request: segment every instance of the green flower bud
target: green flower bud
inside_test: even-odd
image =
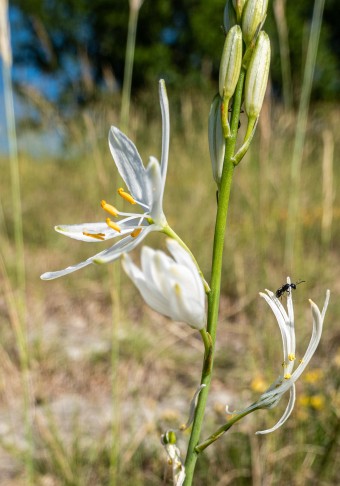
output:
[[[176,444],[177,440],[175,432],[173,430],[169,430],[164,434],[162,434],[161,439],[161,441],[163,445],[170,444]]]
[[[222,128],[221,115],[221,111],[222,101],[219,95],[217,94],[214,99],[212,103],[209,115],[208,129],[209,149],[212,166],[213,176],[217,184],[220,182],[222,173],[225,151],[225,141]]]
[[[241,18],[242,13],[244,5],[246,2],[246,0],[232,0],[232,1],[237,17],[238,22]]]
[[[230,29],[226,37],[222,54],[219,75],[219,92],[221,97],[224,97],[229,100],[234,93],[240,73],[242,58],[242,33],[241,28],[237,25],[236,25]]]
[[[261,31],[258,37],[253,54],[252,54],[246,76],[245,84],[244,101],[245,110],[249,118],[258,118],[262,105],[267,85],[270,63],[270,41],[268,35],[263,31]]]
[[[224,28],[226,33],[235,25],[237,21],[236,17],[236,13],[232,4],[232,0],[227,0],[224,11]]]
[[[248,0],[245,5],[243,10],[242,19],[242,28],[243,36],[244,40],[247,45],[251,42],[256,33],[261,27],[265,19],[268,5],[268,0]]]

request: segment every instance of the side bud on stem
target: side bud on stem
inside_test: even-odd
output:
[[[223,116],[222,125],[225,138],[230,137],[230,129],[228,119],[228,112],[229,102],[234,93],[239,78],[242,60],[242,33],[241,28],[237,25],[236,25],[230,29],[226,37],[221,60],[219,76],[219,91],[220,95],[223,100]]]
[[[222,100],[218,93],[214,99],[211,106],[209,115],[208,130],[209,149],[212,166],[213,176],[217,184],[219,184],[221,179],[222,172],[225,153],[225,141],[222,128],[221,113]]]
[[[227,0],[224,11],[223,21],[224,25],[225,33],[229,33],[228,32],[232,26],[233,27],[237,22],[236,13],[233,6],[232,1],[233,0]]]
[[[241,28],[237,25],[236,25],[230,29],[226,37],[220,64],[219,81],[219,90],[220,96],[230,99],[234,93],[240,72],[242,59],[242,33]]]
[[[238,152],[234,155],[233,160],[234,165],[237,165],[242,159],[248,150],[251,142],[254,135],[257,123],[262,106],[267,85],[270,63],[270,43],[269,38],[263,30],[259,35],[256,42],[255,48],[250,59],[245,81],[244,102],[245,110],[248,117],[248,121],[247,128],[243,143]]]
[[[270,65],[270,41],[268,35],[263,31],[259,34],[253,54],[250,61],[248,70],[246,75],[244,101],[245,110],[249,119],[255,119],[258,117],[261,110],[267,85]]]
[[[239,24],[241,19],[243,8],[246,2],[246,0],[232,0],[233,6],[237,16],[237,20]]]
[[[242,14],[242,31],[244,40],[246,45],[250,44],[256,34],[261,28],[265,20],[268,4],[268,0],[248,0],[245,5]]]

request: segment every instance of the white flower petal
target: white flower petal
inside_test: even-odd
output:
[[[170,130],[170,123],[169,106],[166,88],[165,81],[161,79],[159,83],[159,93],[161,110],[162,118],[162,143],[161,166],[161,174],[163,182],[163,191],[164,188],[167,171],[169,152]],[[163,193],[161,197],[162,200]]]
[[[145,280],[143,272],[133,263],[130,257],[125,253],[122,262],[123,268],[127,274],[131,279],[136,286],[145,301],[151,308],[160,313],[169,317],[169,312],[170,312],[167,301],[163,295],[158,292],[156,292],[150,287],[149,283]]]
[[[311,359],[315,352],[320,341],[322,332],[324,318],[326,310],[328,305],[330,294],[329,289],[326,294],[325,302],[322,314],[320,312],[318,307],[314,302],[310,301],[313,318],[313,326],[312,335],[309,344],[305,353],[298,367],[292,375],[291,379],[295,382],[299,378]]]
[[[163,182],[161,178],[161,171],[159,163],[155,157],[150,157],[148,166],[147,167],[147,177],[149,182],[149,186],[150,196],[152,202],[151,204],[150,215],[153,220],[157,222],[165,218],[163,212],[163,193],[164,189]]]
[[[150,256],[150,260],[149,265],[145,259],[146,254],[145,253],[142,267],[143,271],[147,267],[148,269],[146,273],[148,277],[148,281],[160,292],[165,295],[170,291],[169,285],[170,279],[168,275],[169,269],[172,263],[171,258],[162,251],[154,251],[152,256]]]
[[[141,270],[137,272],[134,265],[129,258],[124,260],[124,268],[139,290],[146,302],[155,310],[175,320],[185,322],[197,329],[202,329],[205,324],[205,296],[204,291],[198,290],[195,280],[198,270],[190,264],[189,268],[183,264],[180,264],[160,250],[156,251],[147,247],[143,247],[141,257]],[[175,241],[175,246],[180,244]]]
[[[109,132],[109,147],[115,163],[120,174],[134,199],[141,202],[149,207],[151,206],[151,201],[146,174],[146,170],[136,147],[130,139],[116,127],[112,126]]]
[[[267,291],[267,294],[260,292],[260,296],[266,301],[272,310],[276,318],[281,334],[283,345],[283,359],[286,363],[288,359],[290,339],[289,338],[289,334],[287,334],[287,327],[286,322],[288,321],[288,317],[286,312],[282,305],[272,292]]]
[[[98,223],[87,223],[71,225],[61,225],[55,226],[55,230],[60,233],[73,239],[88,242],[97,242],[101,240],[107,240],[121,236],[132,232],[135,226],[130,226],[129,228],[119,225],[121,229],[121,232],[116,231],[111,228],[104,222],[100,222]],[[96,237],[96,235],[100,235],[100,237]],[[90,236],[92,234],[95,236]]]
[[[125,252],[122,256],[122,265],[124,270],[127,274],[131,280],[135,281],[137,278],[143,280],[144,278],[143,272],[142,272],[138,266],[134,264],[130,256],[126,253]]]
[[[155,231],[159,229],[156,225],[150,225],[150,226],[143,228],[140,234],[135,237],[127,236],[122,239],[111,247],[100,254],[100,257],[96,256],[93,259],[94,263],[102,264],[112,262],[118,258],[124,253],[130,252],[133,249],[140,244],[140,243],[150,232]]]
[[[39,277],[43,280],[52,280],[62,276],[66,275],[82,268],[92,263],[93,263],[91,259],[89,259],[78,264],[71,266],[68,267],[63,270],[61,270],[53,272],[46,272]]]
[[[173,239],[168,238],[166,242],[168,250],[172,255],[177,263],[181,264],[183,266],[187,267],[190,271],[193,277],[193,283],[195,284],[195,288],[196,292],[200,295],[201,300],[204,301],[204,297],[205,293],[204,287],[201,276],[199,275],[198,270],[190,254],[180,245]]]
[[[261,431],[257,431],[256,434],[267,434],[272,432],[276,430],[281,426],[284,424],[291,414],[292,411],[294,407],[296,395],[295,385],[293,384],[290,388],[290,395],[288,404],[284,413],[280,419],[276,424],[275,426],[269,429]]]
[[[183,288],[179,284],[176,289],[176,297],[177,311],[179,316],[182,316],[177,320],[183,320],[189,324],[192,327],[198,330],[204,329],[205,325],[205,320],[204,309],[198,300],[195,301],[194,296],[189,300]]]
[[[89,265],[90,264],[94,263],[94,259],[105,253],[108,250],[103,250],[105,251],[101,252],[94,256],[84,261],[72,266],[70,266],[62,270],[57,271],[53,272],[46,272],[39,277],[43,280],[51,280],[68,274],[85,267]]]

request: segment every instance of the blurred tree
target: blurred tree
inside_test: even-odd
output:
[[[66,104],[75,99],[78,103],[85,103],[103,89],[116,90],[120,88],[123,75],[128,16],[128,0],[117,0],[12,0],[12,11],[16,12],[17,29],[13,29],[15,62],[17,66],[30,65],[45,75],[51,75],[54,81],[58,72],[58,100]],[[140,12],[136,47],[133,86],[135,90],[161,77],[174,84],[182,87],[190,83],[199,85],[212,81],[217,85],[218,65],[223,42],[222,14],[226,0],[145,0]],[[340,35],[338,27],[340,8],[337,0],[327,0],[313,93],[316,99],[337,99],[340,90],[339,78]],[[286,7],[290,58],[295,101],[298,97],[312,8],[311,0],[286,0]],[[266,26],[273,41],[272,77],[275,93],[281,97],[281,67],[275,21],[270,9]]]

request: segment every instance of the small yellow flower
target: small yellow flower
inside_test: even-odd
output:
[[[317,394],[310,397],[310,406],[314,409],[318,411],[320,411],[324,409],[325,407],[325,398],[324,396],[320,394]]]
[[[298,397],[298,405],[302,407],[309,407],[310,405],[310,396],[306,395],[307,394],[303,394]]]
[[[324,377],[324,373],[322,369],[320,368],[316,368],[312,370],[306,372],[304,377],[304,381],[309,384],[317,384]]]
[[[258,376],[254,378],[251,383],[251,388],[254,392],[263,393],[268,387],[268,383],[260,376]]]

